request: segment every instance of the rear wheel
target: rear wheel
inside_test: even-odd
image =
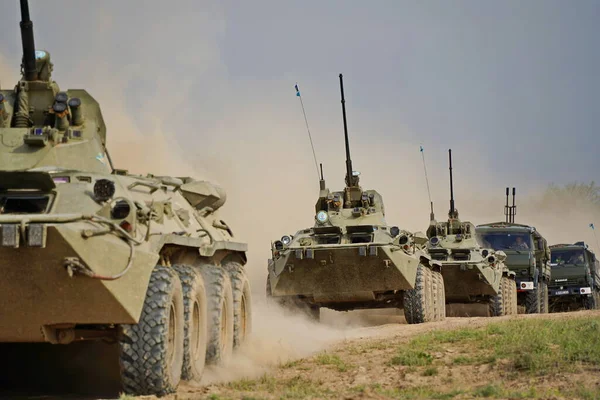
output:
[[[172,269],[162,266],[156,266],[151,275],[140,319],[137,324],[121,325],[121,333],[119,341],[121,375],[124,391],[132,395],[154,395],[161,396],[174,392],[180,382],[184,355],[184,302],[182,285],[176,273]]]
[[[230,262],[224,265],[224,269],[228,272],[232,284],[234,309],[234,327],[233,342],[234,348],[239,347],[245,340],[251,331],[252,314],[251,313],[251,294],[249,282],[242,265],[237,262]]]
[[[432,286],[432,271],[427,267],[419,263],[417,270],[415,288],[404,292],[404,297],[403,301],[405,318],[409,324],[414,324],[433,321],[433,306],[432,297],[433,293]]]
[[[233,306],[233,295],[231,283],[228,274],[224,269],[210,264],[206,264],[199,267],[205,282],[207,291],[208,327],[206,362],[210,364],[224,364],[230,359],[233,349],[233,321],[234,317]]]
[[[182,371],[182,379],[189,381],[199,381],[202,375],[205,365],[207,342],[207,301],[205,285],[201,274],[191,266],[183,265],[177,265],[172,268],[177,272],[182,283],[183,288],[185,324],[184,349],[184,355]]]

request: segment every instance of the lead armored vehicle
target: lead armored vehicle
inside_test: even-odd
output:
[[[365,190],[359,184],[359,172],[353,171],[349,148],[342,75],[339,74],[346,149],[346,187],[341,191],[332,192],[327,188],[321,172],[320,191],[315,208],[315,222],[312,227],[300,230],[291,236],[285,236],[271,244],[272,257],[268,262],[267,297],[275,299],[287,307],[300,309],[318,320],[321,306],[341,311],[375,308],[403,308],[408,323],[419,323],[444,319],[443,295],[444,283],[437,264],[431,263],[423,248],[415,242],[415,235],[387,224],[382,196],[376,190]]]
[[[550,246],[551,254],[552,279],[549,288],[550,306],[552,310],[567,310],[583,306],[588,309],[596,309],[600,307],[600,264],[595,255],[584,242],[577,242],[573,244],[558,244]]]
[[[62,90],[51,77],[53,66],[48,51],[36,50],[27,0],[21,0],[22,76],[14,89],[0,91],[0,260],[3,278],[0,282],[0,342],[68,344],[75,341],[97,340],[118,341],[122,386],[125,393],[162,395],[174,391],[181,380],[199,380],[206,362],[225,362],[234,347],[242,342],[250,327],[250,289],[244,272],[246,244],[236,240],[230,228],[218,214],[226,199],[223,189],[206,181],[154,175],[138,176],[113,168],[106,145],[106,129],[99,104],[85,89]]]
[[[475,227],[471,222],[460,220],[458,211],[455,207],[453,192],[452,165],[452,153],[449,149],[450,181],[450,208],[447,222],[438,223],[435,219],[432,206],[431,219],[427,234],[428,240],[427,249],[432,259],[441,264],[441,271],[445,285],[445,300],[446,304],[457,303],[488,303],[490,316],[497,316],[517,314],[517,295],[515,281],[515,273],[509,270],[504,263],[506,256],[504,252],[481,246],[477,237]]]
[[[516,214],[515,191],[513,187],[513,205],[509,207],[509,189],[506,190],[505,222],[500,222],[478,225],[476,229],[480,241],[484,246],[492,248],[497,251],[503,251],[507,256],[505,263],[511,271],[515,272],[516,276],[518,306],[524,307],[526,313],[545,313],[549,312],[548,297],[548,286],[551,277],[550,256],[550,250],[546,240],[535,227],[513,222]]]

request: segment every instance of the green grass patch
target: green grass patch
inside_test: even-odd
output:
[[[434,351],[444,351],[444,348],[462,346],[469,349],[469,355],[459,355],[451,361],[456,365],[467,365],[493,363],[499,360],[508,360],[512,372],[541,375],[559,372],[576,372],[584,365],[600,366],[600,317],[560,320],[519,320],[507,321],[501,324],[492,324],[482,328],[450,331],[434,331],[414,339],[399,348],[396,355],[389,362],[394,365],[425,366],[433,364],[434,360],[430,353]]]
[[[315,359],[315,363],[322,365],[331,365],[336,367],[339,372],[345,372],[351,367],[346,363],[337,355],[327,353],[323,353],[318,355]]]
[[[426,352],[409,348],[409,349],[404,348],[399,351],[397,356],[393,357],[390,362],[393,365],[416,366],[426,366],[432,364],[433,360],[433,356]]]
[[[438,367],[429,367],[423,370],[425,371],[422,372],[422,376],[437,376],[439,372],[437,368]]]

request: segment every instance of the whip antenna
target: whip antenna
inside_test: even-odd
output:
[[[431,196],[429,183],[424,154],[424,150],[423,146],[420,146],[420,150],[422,157],[422,159],[424,170],[426,182],[428,194],[431,210],[431,219],[434,219],[433,203],[431,199]]]
[[[313,155],[316,169],[318,178],[321,178],[320,170],[318,164],[316,155],[308,122],[302,98],[299,89],[297,82],[295,86],[296,92],[296,96],[299,97],[303,114],[308,134]]]
[[[595,230],[595,227],[593,223],[590,223],[589,226],[592,230],[596,243],[597,249],[600,250],[600,246],[598,240]]]

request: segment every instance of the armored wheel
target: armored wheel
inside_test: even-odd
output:
[[[506,282],[507,278],[503,276],[501,279],[497,294],[491,297],[489,303],[489,313],[491,317],[501,316],[505,315],[506,311],[507,302],[511,300],[507,298],[507,287]]]
[[[547,313],[549,312],[549,308],[548,287],[547,282],[543,280],[540,280],[538,284],[538,288],[540,299],[539,298],[540,308],[540,313]]]
[[[191,266],[183,265],[177,265],[172,268],[177,272],[182,283],[184,302],[185,331],[184,340],[184,354],[182,372],[182,379],[189,381],[199,381],[202,375],[205,365],[207,342],[207,302],[206,291],[203,278],[201,274]]]
[[[252,325],[251,302],[251,293],[248,279],[242,265],[237,262],[228,262],[223,267],[228,273],[232,284],[233,296],[234,318],[234,327],[233,342],[234,348],[239,347],[245,340],[250,333]]]
[[[443,277],[440,271],[432,271],[433,277],[434,287],[433,296],[433,300],[435,307],[434,317],[434,321],[440,321],[444,320],[446,316],[445,297],[445,287]]]
[[[515,280],[511,278],[508,278],[508,286],[507,290],[510,299],[508,309],[508,315],[517,315],[518,313],[517,291],[516,284]]]
[[[409,324],[414,324],[433,321],[433,298],[433,274],[431,269],[419,263],[416,277],[415,288],[404,292],[404,297],[403,301],[404,307],[404,312],[406,320]]]
[[[207,339],[206,362],[210,364],[224,364],[230,359],[233,350],[234,304],[232,287],[229,275],[224,269],[211,264],[206,264],[199,267],[205,282],[207,295],[208,334]]]
[[[178,276],[174,270],[163,266],[156,266],[151,275],[142,312],[138,324],[122,325],[119,341],[121,376],[124,390],[127,394],[137,395],[165,395],[175,391],[180,381],[184,356],[184,301],[182,285]]]

